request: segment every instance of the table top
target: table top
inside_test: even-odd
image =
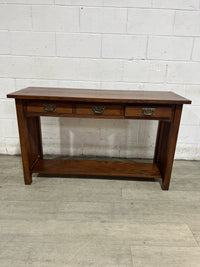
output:
[[[168,104],[190,104],[192,101],[172,92],[164,91],[154,91],[120,90],[101,90],[85,89],[63,88],[36,87],[29,87],[24,89],[11,93],[7,95],[8,98],[38,100],[48,100],[71,101],[96,102],[102,102],[125,103],[145,103]]]

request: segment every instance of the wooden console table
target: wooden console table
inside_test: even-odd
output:
[[[162,190],[168,190],[169,186],[174,157],[182,109],[183,104],[189,104],[192,102],[172,92],[138,91],[94,90],[29,87],[7,95],[10,98],[15,98],[21,147],[25,184],[31,184],[32,180],[32,173],[59,174],[73,174],[96,175],[133,177],[162,178]],[[72,117],[77,118],[93,118],[116,119],[132,119],[159,120],[158,130],[153,163],[120,162],[114,161],[67,160],[51,160],[43,158],[40,116]]]

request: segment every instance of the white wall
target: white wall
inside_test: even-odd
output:
[[[192,100],[193,105],[185,105],[181,125],[176,154],[176,158],[187,159],[200,159],[200,0],[54,0],[0,0],[0,153],[16,154],[20,153],[14,101],[6,98],[7,93],[32,85],[39,86],[87,88],[130,90],[164,90],[176,92]],[[43,118],[44,151],[51,154],[88,155],[132,157],[149,157],[153,155],[153,148],[155,140],[157,122],[127,121],[60,118]]]

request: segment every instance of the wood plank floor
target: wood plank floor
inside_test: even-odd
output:
[[[67,176],[56,177],[52,175],[48,178],[43,175],[38,176],[34,174],[32,185],[26,187],[23,183],[23,176],[20,157],[0,155],[0,266],[39,266],[52,267],[57,266],[61,267],[66,266],[128,267],[155,266],[186,267],[191,266],[200,267],[200,161],[175,161],[172,177],[170,191],[161,191],[159,179],[148,178],[128,180],[124,179],[119,180],[111,179],[86,178]]]

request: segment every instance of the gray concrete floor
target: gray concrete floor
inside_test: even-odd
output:
[[[0,161],[0,266],[4,267],[11,266],[41,266],[55,267],[70,266],[95,266],[102,267],[106,266],[113,267],[117,266],[152,267],[195,267],[200,266],[200,162],[190,161],[175,161],[173,170],[171,186],[169,191],[161,191],[160,185],[157,180],[117,180],[73,178],[34,177],[32,186],[24,186],[23,181],[23,176],[20,157],[1,155]]]

